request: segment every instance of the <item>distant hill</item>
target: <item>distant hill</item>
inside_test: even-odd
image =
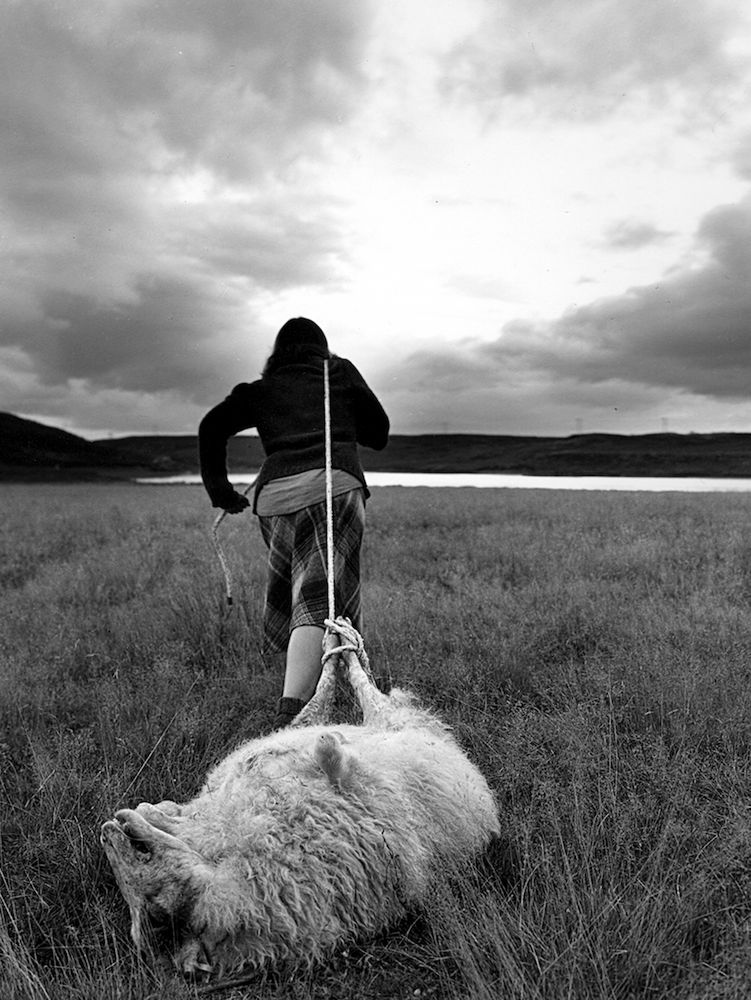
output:
[[[582,434],[565,437],[508,436],[467,434],[393,435],[384,452],[360,451],[366,471],[456,472],[501,472],[545,475],[686,476],[724,478],[751,477],[751,434],[664,434],[644,435]],[[197,473],[197,440],[195,435],[131,436],[90,442],[71,433],[7,413],[0,413],[0,480],[127,479],[142,475]],[[242,436],[229,440],[228,455],[230,469],[237,472],[258,469],[264,457],[258,437]]]
[[[128,454],[126,449],[90,442],[72,433],[5,412],[0,412],[0,479],[100,478],[111,469],[129,469],[135,464],[136,458]]]
[[[99,439],[93,443],[97,446],[114,447],[134,458],[141,465],[146,466],[158,472],[171,473],[198,472],[198,447],[196,435],[146,435],[109,439]],[[254,460],[249,467],[256,467]],[[258,452],[262,455],[259,441]]]
[[[682,434],[637,435],[583,434],[564,437],[503,436],[466,434],[426,435],[392,435],[388,446],[382,453],[361,448],[361,458],[366,471],[425,472],[499,472],[546,475],[615,475],[727,477],[751,477],[751,434]],[[168,463],[177,471],[197,471],[197,442],[195,436],[160,437],[125,437],[111,442],[139,455],[143,463]],[[263,460],[262,448],[258,437],[242,436],[230,439],[228,450],[228,466],[235,471],[246,471],[258,468]]]

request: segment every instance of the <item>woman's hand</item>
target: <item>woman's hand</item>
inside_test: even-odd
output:
[[[226,502],[221,505],[224,510],[230,514],[238,514],[250,506],[249,500],[244,495],[234,492],[232,496]]]

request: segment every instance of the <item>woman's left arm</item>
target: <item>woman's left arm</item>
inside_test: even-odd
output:
[[[377,450],[381,450],[387,446],[390,427],[389,419],[383,407],[358,370],[351,362],[347,362],[354,394],[355,406],[356,436],[359,444]]]

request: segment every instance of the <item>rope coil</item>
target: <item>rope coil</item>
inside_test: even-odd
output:
[[[340,618],[336,620],[326,619],[324,623],[329,633],[335,633],[345,640],[344,644],[328,650],[323,654],[322,663],[332,656],[347,651],[352,651],[360,658],[364,653],[364,643],[361,635],[347,619]]]
[[[339,617],[335,620],[325,619],[326,635],[334,633],[345,640],[341,645],[325,650],[322,656],[322,665],[330,658],[350,651],[354,653],[368,676],[373,680],[368,656],[365,650],[363,638],[359,632],[348,619]]]
[[[218,529],[227,514],[227,510],[222,510],[215,518],[211,529],[212,541],[224,575],[225,583],[225,593],[227,604],[230,608],[233,604],[232,591],[232,584],[230,570],[223,549],[219,540]],[[241,495],[246,496],[254,486],[257,480],[257,475],[246,487]]]

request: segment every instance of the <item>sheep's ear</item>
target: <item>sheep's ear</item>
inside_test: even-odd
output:
[[[347,771],[347,760],[348,756],[344,751],[337,735],[329,732],[319,736],[315,748],[315,759],[326,775],[332,785],[339,786]]]

